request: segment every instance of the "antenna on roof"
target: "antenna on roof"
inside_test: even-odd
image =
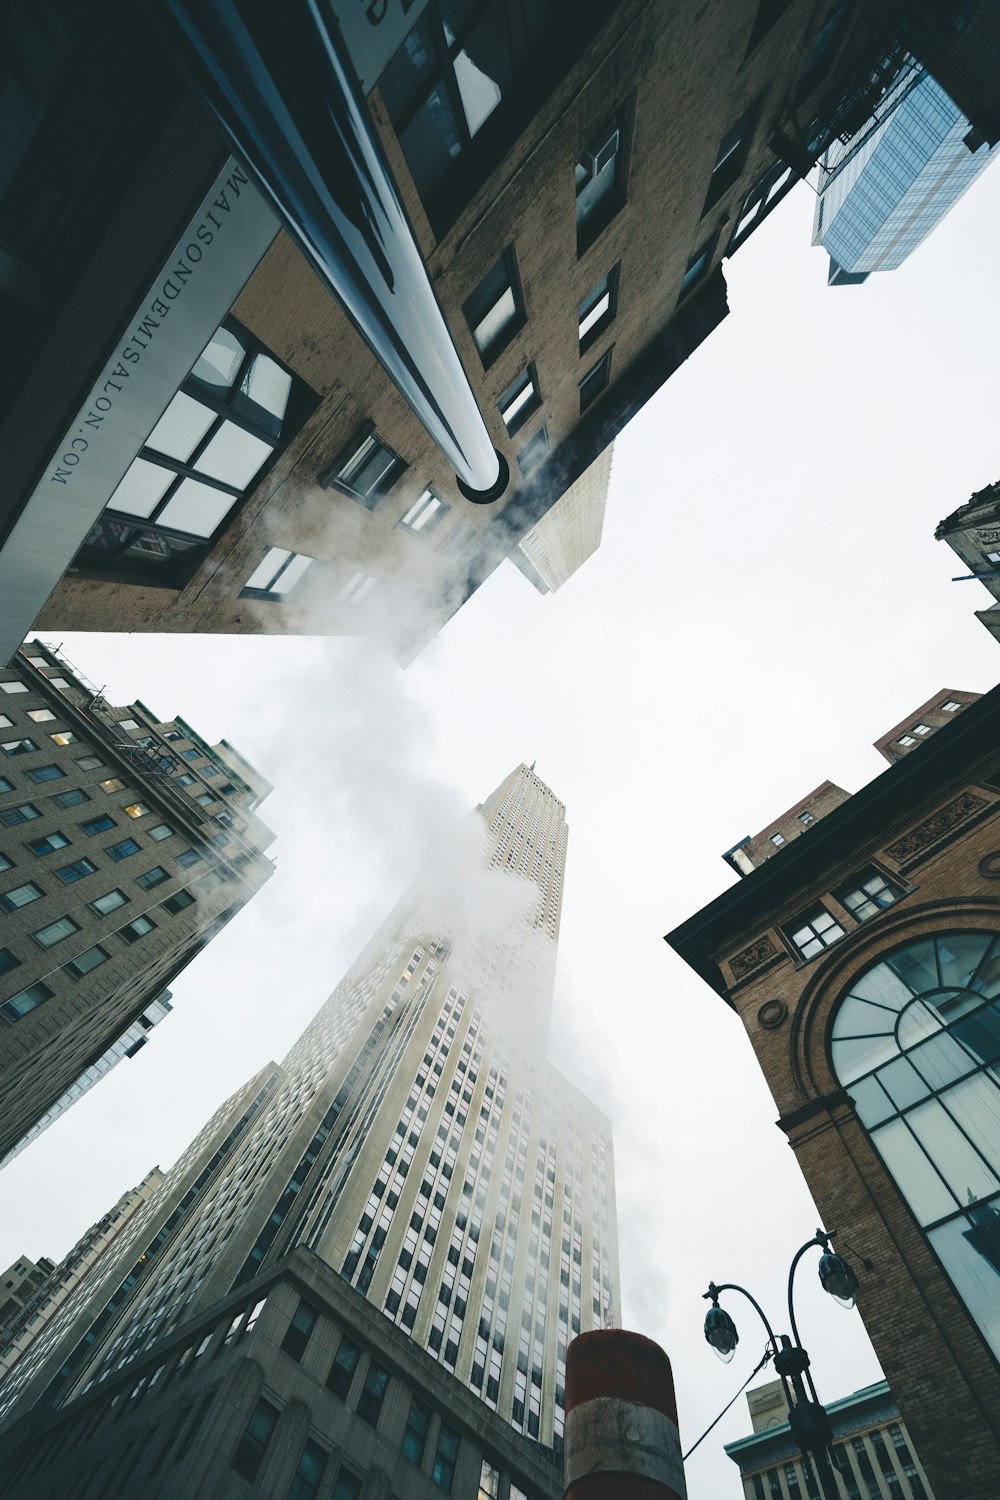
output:
[[[537,761],[533,760],[530,767],[530,771],[534,772],[535,768],[536,762]]]

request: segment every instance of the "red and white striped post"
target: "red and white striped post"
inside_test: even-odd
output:
[[[570,1344],[567,1355],[564,1460],[565,1500],[687,1500],[670,1361],[659,1345],[642,1335],[615,1329],[603,1329],[581,1334]]]

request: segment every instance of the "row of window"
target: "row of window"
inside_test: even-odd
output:
[[[859,1436],[835,1444],[833,1450],[835,1463],[848,1500],[880,1500],[884,1493],[882,1483],[896,1500],[930,1500],[916,1466],[900,1423],[890,1423],[885,1431],[875,1429],[867,1434],[867,1438]],[[754,1500],[821,1500],[821,1491],[811,1462],[806,1458],[752,1476]],[[882,1481],[881,1485],[872,1463],[872,1453],[877,1460]],[[893,1447],[892,1455],[885,1440],[887,1433]],[[859,1487],[859,1479],[864,1485],[864,1491]]]

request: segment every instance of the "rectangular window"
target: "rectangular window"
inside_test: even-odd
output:
[[[386,1393],[389,1377],[388,1371],[372,1362],[367,1373],[357,1405],[357,1416],[373,1427],[377,1427]]]
[[[48,835],[28,842],[26,846],[34,855],[41,857],[70,845],[70,840],[59,831],[55,831]]]
[[[432,1471],[432,1477],[435,1483],[450,1493],[453,1486],[459,1442],[458,1433],[442,1424],[439,1433]]]
[[[463,305],[463,311],[475,344],[484,365],[488,367],[511,341],[527,320],[518,280],[513,247],[508,247]]]
[[[136,877],[137,884],[144,889],[151,889],[169,879],[169,873],[162,867],[156,866]]]
[[[709,268],[717,237],[713,234],[692,256],[688,262],[680,284],[679,293],[679,299],[684,297],[690,290],[702,280]]]
[[[549,449],[549,441],[547,427],[543,425],[518,454],[518,464],[522,477],[528,477],[547,456]]]
[[[81,788],[74,788],[67,791],[53,795],[51,800],[59,807],[65,809],[73,806],[87,804],[91,799]]]
[[[155,929],[155,924],[147,915],[141,915],[118,930],[125,941],[132,944]]]
[[[38,747],[32,740],[25,738],[0,743],[0,752],[9,757],[18,755],[31,753],[37,751]]]
[[[307,1346],[309,1339],[318,1319],[317,1311],[301,1299],[280,1346],[282,1350],[296,1360],[300,1360]]]
[[[803,957],[810,958],[821,952],[845,935],[845,931],[830,913],[824,907],[819,906],[804,917],[790,929],[791,940]]]
[[[69,962],[66,967],[78,977],[82,977],[97,968],[109,959],[110,955],[99,945],[95,945],[77,955],[75,959]]]
[[[582,355],[600,336],[616,317],[620,266],[616,265],[609,273],[596,284],[578,306],[578,334],[580,351]]]
[[[97,866],[89,858],[82,858],[63,867],[57,868],[56,873],[63,883],[73,883],[96,872]]]
[[[7,778],[0,775],[0,793],[8,793],[14,791],[14,784]]]
[[[102,789],[107,795],[123,789],[124,784],[119,778],[109,778],[100,782],[101,791]]]
[[[585,411],[609,384],[612,353],[609,349],[592,369],[587,373],[579,384],[579,401],[581,413]]]
[[[56,717],[54,713],[48,708],[43,708],[28,711],[27,715],[30,720],[37,723],[54,721]],[[0,714],[0,726],[10,725],[11,721]]]
[[[49,764],[28,770],[26,775],[35,783],[42,783],[63,778],[66,774],[57,764]]]
[[[148,836],[155,841],[161,841],[172,836],[174,832],[172,828],[162,823],[145,830]]]
[[[19,965],[20,962],[8,948],[4,947],[0,949],[0,974],[4,974],[12,970]]]
[[[403,515],[397,524],[403,529],[416,533],[428,533],[434,529],[449,511],[450,507],[430,489],[426,489]]]
[[[582,256],[616,215],[625,202],[623,112],[618,112],[593,136],[578,158],[575,167],[577,254]]]
[[[115,820],[107,814],[84,822],[80,826],[83,832],[90,837],[115,827]]]
[[[906,734],[900,737],[898,743],[902,746],[908,748],[918,743],[917,740],[911,735]]]
[[[13,868],[14,868],[14,863],[9,857],[2,853],[0,853],[0,873],[5,872]]]
[[[195,898],[186,890],[178,890],[162,902],[162,909],[173,915],[194,903]]]
[[[339,602],[355,604],[359,603],[371,592],[377,581],[376,577],[359,572],[355,572],[337,593],[336,598]]]
[[[775,847],[780,847],[785,844],[786,841],[783,835],[779,832],[771,835],[770,840]]]
[[[357,1367],[361,1352],[361,1348],[345,1336],[341,1340],[337,1353],[332,1363],[326,1383],[327,1389],[341,1400],[346,1400]]]
[[[70,731],[60,731],[50,733],[49,738],[58,746],[63,747],[80,742],[76,734]]]
[[[71,917],[65,916],[35,931],[32,936],[43,948],[50,948],[81,930],[78,924]]]
[[[949,713],[953,713],[959,711],[962,706],[957,700],[948,700],[940,705],[941,711]]]
[[[149,814],[150,808],[145,804],[141,802],[138,802],[124,806],[124,811],[131,819],[139,819]]]
[[[0,810],[0,822],[9,827],[16,826],[26,821],[37,819],[40,815],[39,811],[33,804],[27,803]]]
[[[521,372],[502,394],[498,403],[499,409],[509,435],[514,435],[541,405],[541,398],[536,373],[533,365],[529,365],[525,370]]]
[[[422,1464],[428,1435],[431,1413],[430,1408],[414,1396],[411,1402],[409,1413],[402,1441],[401,1448],[405,1456],[418,1466]]]
[[[808,810],[804,810],[797,815],[798,819],[804,826],[808,826],[816,822],[816,817]]]
[[[346,1470],[342,1470],[338,1475],[330,1500],[360,1500],[362,1485],[362,1480]]]
[[[928,735],[932,732],[932,727],[921,722],[912,727],[912,733],[917,736],[924,737]]]
[[[703,209],[703,216],[734,185],[742,173],[750,147],[757,113],[756,101],[729,129],[720,142]]]
[[[89,756],[78,759],[75,763],[80,770],[87,771],[98,769],[102,766],[102,762],[99,757]]]
[[[18,681],[2,681],[0,684],[0,690],[9,695],[23,693],[29,691],[26,685]]]
[[[288,1500],[313,1500],[317,1493],[329,1458],[329,1453],[322,1446],[309,1438],[305,1444],[296,1473],[288,1493]]]
[[[498,1500],[500,1489],[500,1471],[492,1465],[489,1461],[484,1459],[482,1464],[478,1495],[477,1500]]]
[[[272,547],[244,585],[240,597],[271,599],[282,599],[288,596],[315,561],[312,557],[277,547]]]
[[[318,481],[323,488],[335,487],[371,510],[385,497],[407,468],[406,463],[369,427]]]
[[[34,882],[28,882],[0,894],[0,907],[9,912],[19,909],[42,897],[44,893]]]
[[[190,867],[202,861],[203,856],[198,852],[190,848],[177,854],[176,858],[178,863],[184,867]]]
[[[140,846],[134,839],[128,838],[105,848],[107,852],[113,860],[120,861],[140,852]]]
[[[196,778],[188,773],[183,773],[176,778],[176,785],[183,787],[187,787],[196,784]]]
[[[873,867],[858,876],[848,887],[836,893],[838,901],[847,908],[859,923],[868,920],[896,901],[904,894],[902,888],[889,880]]]
[[[90,902],[90,906],[100,915],[107,915],[128,903],[128,898],[122,890],[116,888]]]
[[[259,1471],[266,1450],[278,1421],[279,1410],[263,1398],[258,1403],[231,1462],[231,1467],[246,1480],[253,1481]]]
[[[41,982],[36,982],[12,997],[0,1006],[0,1013],[9,1023],[14,1023],[51,998],[54,992]]]

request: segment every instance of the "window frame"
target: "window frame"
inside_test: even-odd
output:
[[[797,963],[805,963],[819,957],[848,934],[839,919],[821,902],[817,903],[783,926],[782,932],[790,946]],[[808,928],[813,935],[801,946],[794,935],[796,930],[803,931]],[[816,928],[815,920],[819,915],[830,919],[822,928]],[[836,934],[827,941],[821,934],[836,928]],[[805,951],[815,941],[821,945],[813,952]]]
[[[720,140],[714,165],[711,172],[702,213],[702,218],[736,185],[743,173],[749,154],[760,111],[760,99],[758,96],[726,130]],[[723,149],[734,134],[738,137],[732,147],[723,154]]]
[[[621,263],[619,259],[601,280],[595,284],[577,306],[577,325],[579,352],[580,358],[595,344],[616,319],[618,307]],[[603,300],[604,296],[609,297],[608,306],[598,319],[587,329],[586,333],[581,333],[582,325],[596,306]],[[582,312],[590,297],[595,299],[589,308]]]
[[[462,303],[462,310],[473,345],[485,369],[489,369],[527,324],[528,316],[520,278],[516,252],[513,243],[508,243],[494,263]],[[513,303],[513,312],[490,341],[481,345],[475,332],[499,306],[509,292]],[[487,288],[493,276],[503,277],[502,286],[499,278],[496,285],[501,288],[495,296]]]
[[[577,259],[581,259],[604,233],[628,201],[628,185],[631,139],[632,98],[621,102],[598,128],[590,132],[585,143],[581,145],[574,164],[576,236]],[[594,164],[604,158],[613,133],[617,135],[617,146],[610,159],[617,165],[607,187],[581,219],[579,204],[585,189],[599,177],[601,167],[595,173]]]
[[[316,562],[316,558],[289,549],[272,546],[258,565],[251,573],[250,577],[241,590],[238,597],[279,603],[287,601],[299,586],[306,574]],[[261,570],[276,553],[283,554],[283,559],[269,576],[267,587],[251,586],[250,580]],[[275,587],[293,564],[300,560],[304,560],[306,564],[289,588],[282,590]]]
[[[361,424],[348,444],[344,446],[331,464],[319,474],[317,482],[322,489],[335,489],[372,512],[390,492],[409,467],[408,463],[379,435],[373,422],[369,420]],[[368,491],[357,488],[344,476],[361,457],[365,446],[372,441],[389,456],[391,462]]]
[[[585,374],[578,383],[579,399],[579,409],[581,416],[600,398],[610,385],[613,350],[613,346],[607,349],[597,361]],[[591,383],[603,375],[599,385],[591,389]]]
[[[530,361],[508,385],[498,400],[497,407],[509,438],[517,434],[535,412],[541,408],[543,402],[535,364]],[[515,411],[510,422],[505,413],[525,390],[531,392]]]

